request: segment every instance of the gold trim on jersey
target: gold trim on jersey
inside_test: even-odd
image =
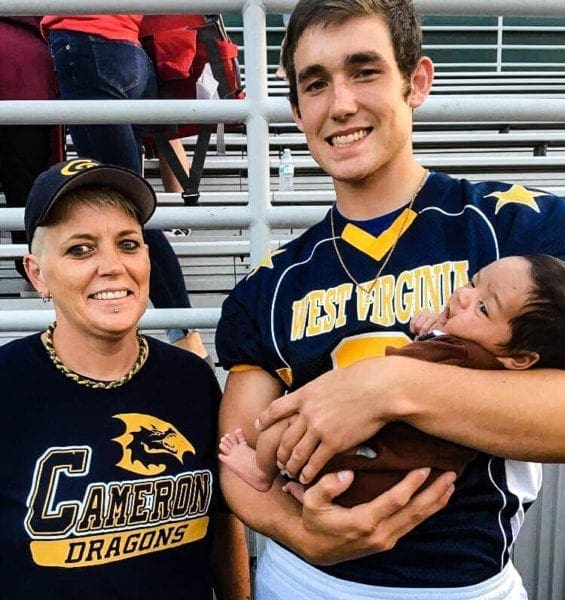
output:
[[[276,370],[277,375],[278,375],[283,382],[289,387],[291,387],[293,382],[293,376],[292,369],[288,368],[284,367],[286,368],[280,368]]]
[[[351,223],[346,225],[341,234],[341,238],[357,249],[377,260],[381,260],[396,242],[405,232],[411,225],[417,216],[416,212],[406,207],[397,217],[388,229],[384,230],[380,235],[376,237],[359,227]]]
[[[260,366],[255,365],[243,364],[237,364],[239,365],[235,365],[230,368],[230,372],[235,372],[233,373],[241,372],[245,372],[258,370],[262,370]]]

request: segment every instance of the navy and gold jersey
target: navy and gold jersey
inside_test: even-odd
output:
[[[92,389],[75,383],[54,367],[37,334],[0,347],[0,385],[3,401],[3,434],[0,438],[1,463],[0,470],[0,577],[2,598],[155,598],[188,596],[200,600],[212,600],[210,562],[215,512],[222,507],[216,470],[217,413],[221,391],[211,370],[195,355],[149,338],[149,355],[143,368],[126,385],[110,390]]]
[[[236,286],[224,303],[216,337],[218,356],[225,369],[243,365],[259,366],[281,380],[290,391],[332,368],[341,367],[365,357],[383,355],[386,346],[399,347],[407,343],[410,319],[421,310],[441,311],[454,290],[467,282],[478,269],[504,256],[545,253],[565,259],[565,201],[543,191],[500,182],[472,183],[433,172],[416,198],[411,212],[399,211],[390,226],[376,236],[345,220],[333,207],[323,220],[292,242],[272,253]],[[535,499],[540,483],[540,466],[480,455],[465,472],[448,507],[405,536],[391,551],[325,568],[331,575],[368,584],[388,586],[458,586],[475,584],[497,573],[505,563],[523,517],[524,508]],[[403,232],[391,254],[399,231]],[[335,245],[348,272],[339,260]]]

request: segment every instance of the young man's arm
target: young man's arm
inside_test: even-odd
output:
[[[303,474],[309,481],[331,456],[361,442],[390,421],[401,420],[431,434],[492,454],[512,459],[548,462],[565,462],[565,372],[560,370],[496,371],[482,371],[437,364],[401,357],[387,357],[363,360],[344,369],[328,372],[295,392],[273,402],[260,416],[261,427],[265,427],[277,419],[296,412],[301,414],[284,434],[277,458],[294,475],[308,462]]]
[[[281,483],[278,479],[269,492],[258,492],[226,468],[221,467],[220,472],[224,496],[236,514],[253,529],[290,547],[312,563],[329,564],[392,548],[399,538],[445,505],[453,491],[454,474],[445,474],[422,492],[415,493],[428,475],[427,469],[414,471],[392,489],[371,502],[349,509],[331,503],[332,499],[346,489],[353,481],[352,472],[327,475],[305,493],[302,507],[291,495],[281,492]],[[242,427],[253,445],[257,433],[253,423],[266,402],[281,395],[283,387],[265,371],[255,370],[229,374],[220,411],[220,433]]]

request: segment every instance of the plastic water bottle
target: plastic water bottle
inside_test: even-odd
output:
[[[284,192],[294,191],[294,164],[291,152],[289,148],[285,148],[279,162],[279,191]]]

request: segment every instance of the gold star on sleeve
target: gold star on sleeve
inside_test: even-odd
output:
[[[502,191],[494,192],[484,197],[492,197],[499,198],[495,208],[495,214],[497,214],[505,205],[515,203],[530,207],[534,211],[539,213],[540,211],[539,207],[535,199],[540,196],[545,196],[550,195],[545,192],[530,190],[520,185],[512,185],[507,191]]]
[[[272,258],[277,255],[285,252],[284,248],[274,251],[270,253],[259,263],[255,267],[248,275],[246,279],[248,279],[254,275],[262,268],[267,268],[272,269],[273,265]]]

